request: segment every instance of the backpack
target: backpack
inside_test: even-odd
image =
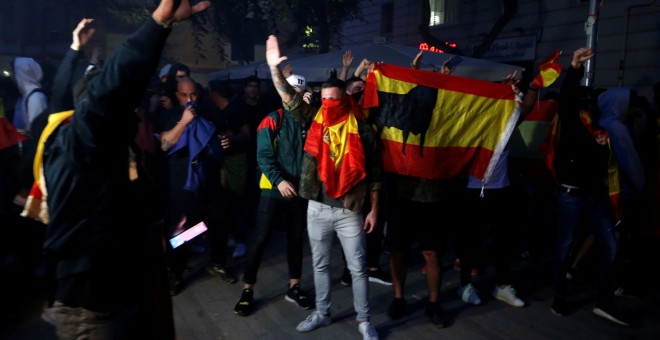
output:
[[[273,148],[276,149],[277,143],[277,137],[281,128],[282,124],[283,116],[284,113],[282,108],[281,110],[281,108],[277,110],[279,119],[276,120],[276,133],[277,133],[274,139],[273,140]],[[265,189],[272,190],[273,186],[264,173],[262,173],[260,178],[259,185],[260,189]]]

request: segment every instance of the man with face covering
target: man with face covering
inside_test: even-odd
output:
[[[340,240],[352,278],[354,305],[357,314],[358,328],[364,339],[378,339],[378,334],[370,321],[370,309],[368,299],[368,275],[366,265],[365,236],[377,226],[378,206],[378,194],[381,187],[381,177],[382,171],[375,133],[367,123],[358,104],[347,94],[344,82],[335,78],[328,79],[323,85],[321,90],[322,108],[316,112],[296,93],[285,79],[279,66],[287,57],[281,56],[277,38],[271,35],[266,42],[266,57],[275,87],[282,99],[283,106],[296,120],[312,121],[305,144],[300,188],[297,194],[308,200],[307,218],[308,232],[312,251],[316,297],[316,310],[297,326],[298,331],[307,332],[330,324],[330,253],[335,234]],[[363,218],[362,209],[367,193],[370,197],[371,208]]]

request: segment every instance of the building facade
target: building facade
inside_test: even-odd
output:
[[[348,22],[340,34],[344,49],[376,41],[390,42],[427,49],[443,49],[442,45],[436,46],[423,38],[420,27],[425,25],[432,36],[453,46],[468,56],[472,56],[505,12],[505,3],[515,5],[512,14],[482,58],[526,67],[526,80],[536,71],[536,64],[557,50],[563,51],[560,61],[563,66],[568,65],[573,51],[582,46],[587,46],[586,26],[594,29],[596,56],[593,60],[591,86],[606,88],[621,86],[631,87],[652,101],[651,85],[660,81],[660,2],[652,0],[617,0],[599,1],[596,15],[590,16],[590,0],[520,0],[516,1],[496,0],[374,0],[363,2],[363,21]],[[423,16],[423,1],[428,1],[429,15]],[[596,26],[586,25],[589,18]]]

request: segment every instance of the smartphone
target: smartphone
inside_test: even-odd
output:
[[[208,229],[203,221],[196,225],[173,237],[169,241],[172,247],[172,248],[176,248],[196,237],[204,232]]]
[[[445,66],[451,69],[455,68],[457,65],[461,63],[463,59],[461,56],[457,55],[455,55],[449,59]]]

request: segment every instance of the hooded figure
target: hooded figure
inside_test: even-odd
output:
[[[35,60],[31,58],[20,57],[15,59],[14,64],[14,72],[18,89],[21,95],[21,100],[17,103],[14,118],[14,124],[17,129],[30,130],[31,122],[42,112],[47,108],[48,103],[48,99],[41,89],[41,83],[43,76],[42,68]]]
[[[601,127],[607,131],[610,139],[612,148],[615,154],[619,168],[623,176],[620,181],[621,185],[621,192],[624,197],[634,193],[643,193],[645,177],[641,161],[637,153],[629,130],[625,123],[630,101],[631,92],[629,88],[614,88],[606,91],[598,97],[598,104],[601,114],[598,123]]]

